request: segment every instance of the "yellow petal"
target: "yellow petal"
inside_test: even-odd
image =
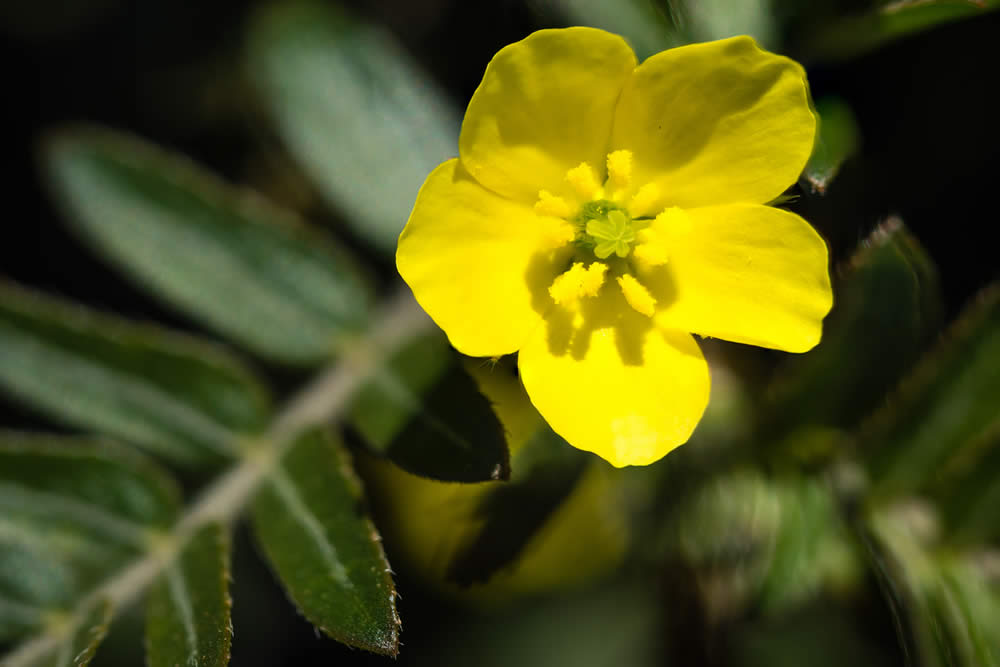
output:
[[[732,204],[724,206],[686,210],[691,225],[688,231],[670,235],[669,262],[642,273],[641,280],[658,300],[657,322],[662,326],[733,341],[794,352],[805,352],[820,340],[823,319],[832,306],[827,247],[820,235],[805,221],[793,213],[763,205]]]
[[[672,205],[684,208],[738,202],[765,203],[774,199],[797,179],[811,153],[816,125],[803,68],[792,60],[763,51],[746,36],[670,49],[643,61],[625,86],[617,112],[611,147],[634,152],[634,180],[636,184],[657,183],[661,197],[659,208]]]
[[[581,302],[582,325],[559,309],[551,311],[544,324],[519,352],[519,372],[530,399],[552,428],[573,446],[597,454],[615,466],[644,465],[657,460],[688,439],[707,405],[710,381],[708,367],[694,339],[686,333],[661,331],[653,326],[651,319],[632,310],[619,290],[605,290],[596,298]]]
[[[495,54],[468,106],[460,137],[460,155],[464,166],[483,185],[504,196],[534,204],[542,187],[557,195],[570,194],[565,178],[567,171],[585,161],[598,170],[601,182],[616,102],[624,84],[636,64],[634,53],[621,37],[596,29],[576,27],[559,30],[541,30]]]
[[[492,356],[514,353],[539,325],[541,318],[532,305],[565,267],[573,247],[552,251],[552,239],[558,237],[553,228],[566,224],[553,218],[538,216],[531,207],[506,200],[482,187],[454,159],[442,164],[429,175],[420,191],[408,222],[400,237],[396,256],[397,268],[420,304],[443,330],[457,349],[470,356]]]

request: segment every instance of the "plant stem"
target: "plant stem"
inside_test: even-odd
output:
[[[410,339],[429,330],[433,325],[405,288],[401,288],[379,312],[371,329],[364,339],[354,339],[340,347],[341,360],[319,372],[315,378],[289,400],[275,417],[259,446],[247,449],[244,456],[205,489],[180,518],[169,533],[154,540],[154,545],[145,555],[117,574],[109,578],[80,601],[69,615],[43,633],[26,641],[0,661],[0,667],[27,667],[56,649],[62,641],[68,641],[93,605],[108,601],[115,615],[141,595],[185,547],[190,538],[203,526],[211,522],[231,523],[242,513],[258,487],[268,476],[301,431],[310,426],[336,423],[342,416],[351,398],[364,383],[381,369],[389,357]]]

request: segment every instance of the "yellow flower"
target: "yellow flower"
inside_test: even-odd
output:
[[[803,69],[794,61],[760,50],[750,37],[741,37],[667,50],[640,63],[622,38],[599,30],[580,27],[537,32],[495,54],[467,109],[459,142],[459,158],[444,162],[427,177],[397,247],[397,267],[419,301],[460,352],[477,357],[519,353],[518,368],[529,398],[553,429],[575,447],[596,453],[616,466],[649,464],[689,438],[708,402],[709,369],[691,333],[795,352],[810,350],[820,340],[822,320],[832,305],[826,244],[799,216],[767,205],[795,181],[810,155],[816,126]]]

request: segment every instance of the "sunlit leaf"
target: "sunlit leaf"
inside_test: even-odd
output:
[[[17,399],[64,422],[119,437],[182,464],[216,463],[235,451],[237,437],[256,433],[265,426],[270,414],[265,390],[233,357],[211,345],[151,326],[137,325],[0,282],[0,386]]]
[[[146,609],[147,664],[153,667],[209,667],[228,665],[233,631],[230,616],[231,601],[228,590],[229,586],[230,551],[229,538],[222,526],[208,525],[193,536],[177,560],[169,565],[151,590]]]
[[[435,332],[417,338],[399,351],[358,394],[352,406],[350,422],[373,450],[411,473],[445,481],[475,482],[508,478],[510,473],[507,446],[502,426],[486,398],[462,366],[459,356],[451,348],[441,332]]]
[[[377,531],[364,513],[361,486],[352,469],[348,455],[340,443],[324,430],[314,430],[302,434],[289,452],[271,474],[253,502],[253,524],[258,539],[267,557],[290,597],[307,619],[326,634],[349,645],[388,655],[397,655],[400,622],[395,609],[395,590]]]
[[[45,145],[46,170],[70,222],[103,254],[171,304],[265,357],[287,363],[315,363],[332,355],[341,336],[361,331],[366,320],[369,294],[351,258],[329,239],[299,224],[295,219],[256,196],[229,186],[190,162],[135,139],[105,130],[91,128],[63,131]]]
[[[431,169],[456,154],[460,115],[429,78],[387,31],[349,15],[333,4],[278,2],[259,15],[249,31],[248,67],[285,143],[354,231],[386,252],[392,252],[421,184]]]
[[[860,130],[851,108],[845,101],[837,97],[830,96],[819,99],[815,104],[816,112],[819,116],[819,124],[813,152],[802,175],[802,179],[808,183],[814,193],[824,194],[844,163],[856,153],[860,146]]]

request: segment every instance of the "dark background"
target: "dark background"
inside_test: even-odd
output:
[[[234,181],[257,185],[277,198],[306,210],[318,222],[335,222],[298,178],[265,160],[267,130],[239,73],[242,28],[251,6],[241,2],[182,3],[171,0],[24,3],[6,0],[0,10],[0,84],[2,88],[3,232],[0,238],[0,276],[126,315],[198,331],[195,324],[158,305],[101,262],[63,226],[40,180],[35,158],[37,143],[46,131],[72,121],[91,121],[130,131],[186,153]],[[845,64],[809,67],[814,97],[836,92],[855,108],[863,137],[862,154],[849,162],[824,198],[806,193],[793,205],[829,239],[836,263],[843,261],[873,226],[890,214],[899,214],[938,264],[949,317],[998,273],[997,249],[992,242],[998,222],[996,192],[1000,182],[1000,118],[993,100],[998,84],[996,42],[1000,35],[1000,11],[901,40]],[[492,2],[383,0],[347,3],[388,27],[464,108],[493,52],[535,29],[559,25],[562,19],[511,0]],[[294,664],[343,659],[382,664],[386,662],[320,638],[292,610],[255,556],[252,544],[241,534],[235,548],[234,664]],[[404,658],[418,655],[449,639],[442,631],[457,611],[430,602],[405,577],[400,579]],[[126,618],[133,631],[115,633],[99,654],[98,663],[140,664],[138,620]],[[0,403],[0,427],[52,427],[32,416]],[[389,280],[394,270],[383,263],[382,274]]]

